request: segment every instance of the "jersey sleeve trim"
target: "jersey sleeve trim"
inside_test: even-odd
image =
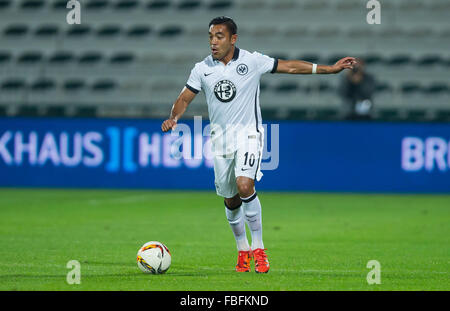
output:
[[[199,92],[200,91],[194,88],[188,84],[184,85],[186,86],[186,88],[193,92],[193,93],[198,94]]]
[[[275,74],[278,66],[278,59],[274,58],[274,63],[273,67],[271,71],[272,75],[274,72]]]

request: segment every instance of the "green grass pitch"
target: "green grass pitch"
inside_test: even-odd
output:
[[[436,195],[314,194],[259,192],[262,209],[264,241],[271,265],[269,274],[260,274],[252,273],[234,273],[237,254],[234,238],[225,217],[223,201],[212,192],[98,190],[0,189],[0,290],[257,290],[450,290],[450,195]],[[145,275],[136,266],[136,254],[139,247],[150,239],[165,242],[172,254],[172,266],[165,275]],[[78,260],[81,265],[81,285],[67,285],[66,276],[70,269],[65,267],[69,260]],[[368,261],[374,259],[381,263],[381,285],[369,285],[365,279],[370,270],[366,266]]]

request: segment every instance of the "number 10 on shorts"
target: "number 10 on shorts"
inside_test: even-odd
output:
[[[247,165],[247,161],[250,167],[253,167],[255,163],[256,157],[254,153],[251,153],[249,158],[249,152],[246,152],[244,155],[244,162],[243,166],[245,166]]]

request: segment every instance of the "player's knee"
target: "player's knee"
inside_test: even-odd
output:
[[[254,193],[254,185],[252,181],[248,179],[249,180],[240,180],[237,182],[237,186],[239,194],[241,198],[246,198],[250,196]]]
[[[224,198],[224,202],[226,207],[231,210],[235,209],[241,206],[242,203],[240,199],[239,194],[231,198]]]

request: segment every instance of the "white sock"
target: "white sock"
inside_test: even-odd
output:
[[[245,218],[251,232],[252,242],[252,251],[259,248],[264,249],[264,246],[262,238],[262,224],[261,209],[261,205],[258,197],[256,191],[253,195],[247,198],[241,198],[243,210],[244,210]]]
[[[226,216],[231,228],[236,240],[237,247],[238,251],[249,251],[250,247],[247,238],[245,228],[245,224],[243,215],[242,206],[241,207],[231,210],[225,207]]]

